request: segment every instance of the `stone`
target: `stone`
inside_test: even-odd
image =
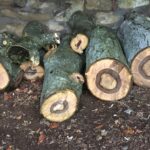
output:
[[[96,19],[96,24],[98,25],[102,25],[109,26],[114,28],[118,28],[118,27],[123,20],[124,19],[123,15],[119,14],[120,13],[109,12],[105,13],[107,12],[97,12],[95,17]]]
[[[150,1],[148,0],[119,0],[117,1],[118,7],[118,8],[127,9],[139,7],[149,5],[150,3]]]
[[[100,2],[99,0],[86,0],[86,9],[91,10],[97,10],[99,8]]]
[[[58,22],[53,20],[49,20],[46,24],[49,28],[49,30],[53,32],[54,31],[55,32],[59,32],[63,30],[64,30],[64,26],[62,25]]]
[[[99,6],[99,10],[102,11],[111,11],[113,7],[112,4],[113,6],[112,0],[100,0]]]

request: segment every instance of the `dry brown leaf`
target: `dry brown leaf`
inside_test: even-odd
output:
[[[38,145],[42,143],[43,143],[46,138],[46,134],[45,136],[44,132],[40,132],[40,135],[38,139]]]
[[[59,124],[57,123],[51,123],[49,126],[49,128],[54,129],[59,127]]]
[[[128,127],[128,128],[123,131],[123,132],[125,136],[134,135],[135,133],[135,129],[134,129],[130,127]]]

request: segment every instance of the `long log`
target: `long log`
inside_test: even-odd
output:
[[[118,100],[123,98],[127,95],[130,90],[131,86],[131,75],[128,69],[128,66],[122,50],[116,35],[111,31],[107,28],[98,26],[92,31],[90,38],[90,42],[88,47],[86,51],[86,71],[85,75],[86,75],[88,89],[92,92],[91,93],[101,100],[112,101]]]
[[[19,66],[15,64],[8,58],[0,55],[0,91],[3,91],[5,89],[10,89],[8,90],[15,88],[19,85],[23,78],[24,73],[20,68]]]
[[[79,74],[82,68],[82,60],[80,56],[70,49],[69,44],[70,36],[65,36],[62,41],[62,44],[52,53],[51,53],[45,57],[44,61],[45,71],[45,75],[41,97],[41,107],[40,111],[43,116],[50,121],[61,122],[68,119],[76,112],[80,96],[82,92],[82,85],[84,81],[83,77]]]
[[[85,50],[88,45],[89,41],[89,34],[91,30],[95,25],[94,24],[93,18],[92,18],[88,15],[80,11],[78,11],[74,13],[70,18],[68,22],[68,24],[70,27],[73,33],[73,37],[70,43],[71,48],[76,52],[80,54],[82,54],[84,50]]]
[[[142,15],[137,15],[139,14],[131,13],[121,25],[118,33],[120,40],[123,46],[126,57],[130,65],[133,76],[134,83],[140,86],[145,87],[150,87],[150,18],[146,17]]]

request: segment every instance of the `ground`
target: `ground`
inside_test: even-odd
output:
[[[80,101],[79,109],[75,115],[69,120],[62,123],[53,123],[46,120],[40,115],[39,110],[40,109],[39,102],[40,94],[42,87],[42,81],[37,81],[32,83],[28,81],[23,81],[21,85],[16,90],[9,92],[1,93],[0,96],[0,150],[61,150],[150,150],[150,94],[149,89],[141,88],[134,85],[129,95],[124,99],[120,101],[114,102],[107,102],[101,101],[91,95],[89,91],[84,87],[83,94]]]

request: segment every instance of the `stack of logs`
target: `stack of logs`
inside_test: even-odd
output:
[[[84,76],[80,74],[85,71],[85,75],[87,86],[91,93],[99,99],[107,101],[114,101],[122,99],[128,95],[132,85],[132,79],[138,85],[144,87],[150,87],[150,35],[149,37],[150,29],[150,18],[138,15],[135,13],[128,15],[120,27],[117,33],[106,27],[100,26],[96,26],[93,19],[84,13],[79,11],[74,13],[68,21],[71,31],[71,33],[64,35],[60,40],[58,34],[49,32],[48,27],[37,21],[33,21],[27,24],[22,34],[21,39],[12,34],[8,33],[4,33],[0,34],[0,91],[9,90],[17,87],[21,81],[23,77],[29,80],[35,80],[44,76],[44,82],[40,102],[41,106],[40,111],[43,116],[50,121],[61,122],[68,119],[76,112],[81,94],[84,81]]]

